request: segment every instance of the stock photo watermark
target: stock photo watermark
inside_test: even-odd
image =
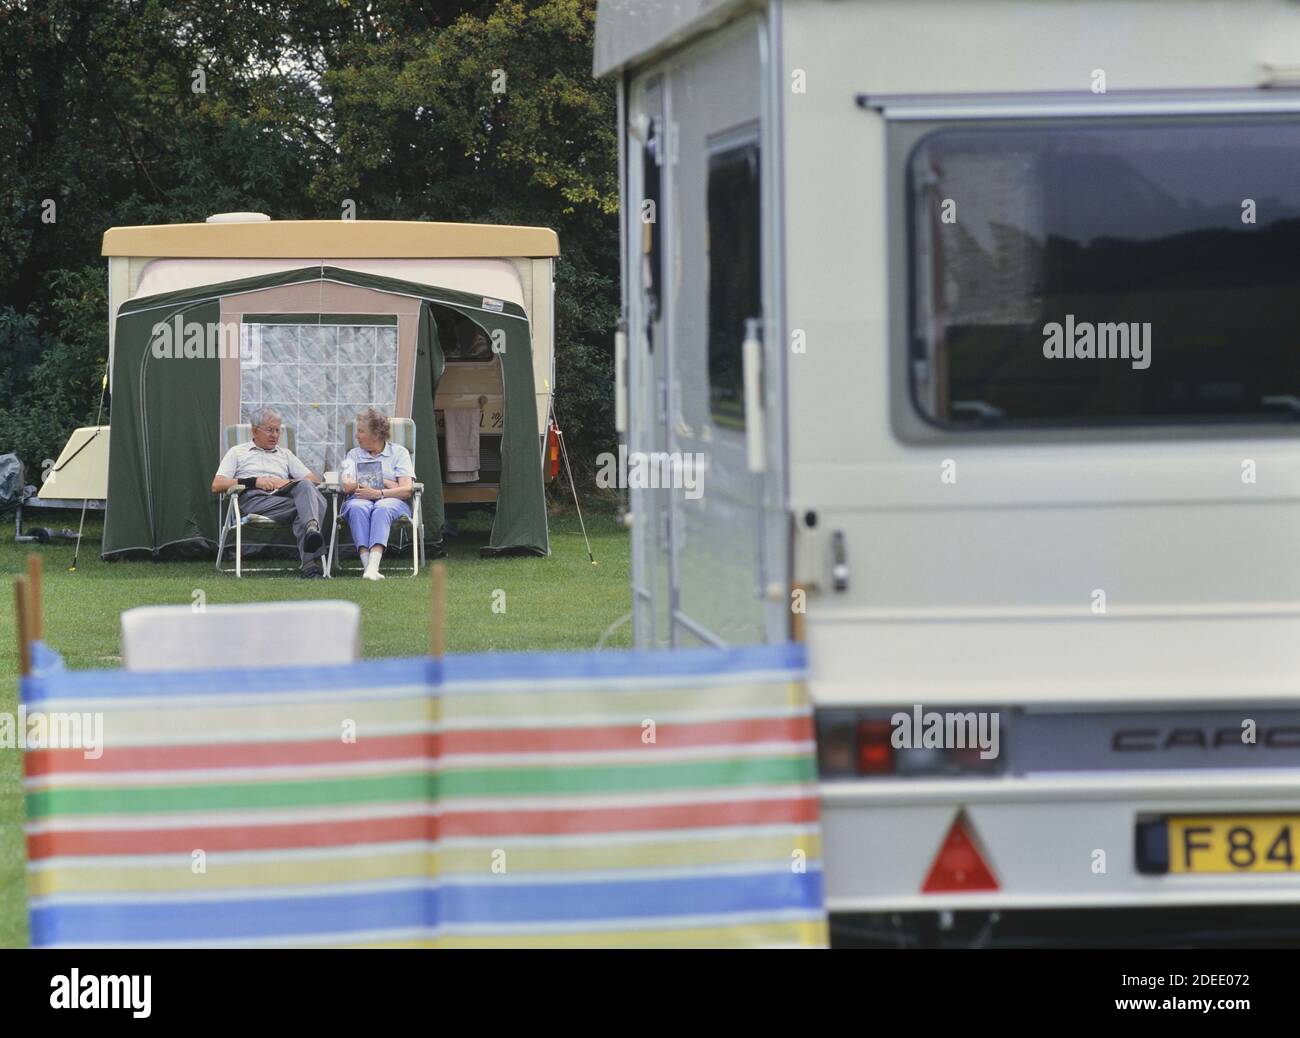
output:
[[[30,711],[25,705],[19,705],[16,713],[0,712],[0,749],[82,749],[84,758],[95,760],[102,756],[104,714],[92,713]]]
[[[239,359],[246,362],[257,362],[260,352],[257,342],[251,338],[241,338],[240,322],[205,322],[187,321],[179,314],[170,322],[159,322],[153,326],[150,342],[151,355],[156,359]]]
[[[1050,322],[1043,327],[1043,356],[1049,359],[1130,359],[1132,368],[1142,370],[1149,368],[1151,363],[1151,323],[1108,323],[1076,322],[1074,314],[1067,314],[1064,323]]]
[[[704,455],[700,453],[680,452],[648,452],[629,451],[624,444],[617,453],[603,452],[597,455],[596,485],[603,489],[665,489],[682,490],[687,499],[698,500],[703,494]]]
[[[51,980],[50,1007],[57,1009],[130,1009],[133,1017],[139,1019],[148,1018],[151,1014],[151,975],[112,975],[84,974],[74,967],[68,974],[56,974]]]
[[[981,759],[990,760],[998,758],[1000,718],[998,712],[982,711],[952,712],[925,711],[918,703],[910,713],[903,711],[893,714],[889,720],[892,726],[891,743],[895,749],[979,749]]]

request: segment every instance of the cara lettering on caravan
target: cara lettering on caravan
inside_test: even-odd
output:
[[[1043,356],[1049,359],[1132,359],[1132,368],[1143,370],[1149,368],[1151,361],[1151,322],[1141,324],[1076,322],[1073,314],[1067,314],[1064,325],[1052,321],[1044,326]]]

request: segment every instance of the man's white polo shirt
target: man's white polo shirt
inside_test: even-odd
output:
[[[233,479],[272,477],[283,479],[297,479],[306,477],[310,470],[287,448],[278,444],[269,450],[260,448],[250,441],[235,446],[226,452],[217,471],[217,475]]]

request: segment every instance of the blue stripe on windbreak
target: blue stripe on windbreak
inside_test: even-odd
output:
[[[351,686],[361,688],[427,683],[431,694],[476,694],[472,683],[520,680],[519,691],[549,691],[530,683],[551,680],[598,680],[606,678],[641,678],[652,684],[655,678],[683,678],[751,672],[788,672],[791,679],[802,677],[806,664],[806,647],[799,642],[723,649],[635,650],[534,653],[493,653],[446,657],[439,662],[428,657],[365,660],[343,665],[241,669],[237,668],[172,671],[58,671],[22,680],[22,702],[29,704],[60,699],[114,698],[159,695],[208,695],[332,691]],[[445,682],[469,687],[439,688]]]
[[[39,676],[49,672],[62,671],[66,669],[62,657],[42,640],[37,640],[30,643],[31,669],[33,674]]]
[[[481,883],[358,894],[192,902],[75,904],[35,908],[30,915],[31,944],[36,947],[58,944],[231,941],[421,927],[525,924],[552,922],[593,923],[602,920],[702,916],[788,910],[821,910],[824,888],[820,870],[797,875],[783,869],[769,874],[617,882],[524,885]]]
[[[560,679],[643,678],[652,683],[655,678],[703,677],[733,673],[773,671],[793,671],[792,678],[801,677],[806,665],[806,647],[799,642],[720,649],[712,648],[661,650],[611,650],[607,651],[492,653],[446,657],[443,661],[443,680],[448,684],[507,680],[542,681]],[[448,693],[475,692],[471,689],[444,689]],[[519,691],[534,691],[532,686],[524,686]]]
[[[29,914],[31,946],[58,944],[189,941],[255,939],[421,926],[435,903],[436,893],[419,886],[404,890],[352,895],[312,896],[292,898],[238,899],[186,902],[177,900],[162,904],[111,902],[35,908]]]
[[[449,924],[491,923],[495,924],[592,921],[603,919],[746,913],[786,909],[818,909],[822,907],[821,871],[796,874],[785,868],[773,873],[557,884],[502,884],[482,883],[447,886],[442,891],[444,921]]]
[[[404,658],[367,660],[346,664],[278,667],[209,669],[168,671],[68,670],[22,680],[22,701],[27,704],[59,699],[105,699],[167,695],[243,695],[261,693],[336,691],[349,686],[363,688],[433,683],[435,663],[429,656]]]

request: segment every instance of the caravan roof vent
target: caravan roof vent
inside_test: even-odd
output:
[[[233,223],[256,222],[269,222],[270,218],[267,214],[254,212],[230,212],[214,214],[206,218],[206,223]]]

